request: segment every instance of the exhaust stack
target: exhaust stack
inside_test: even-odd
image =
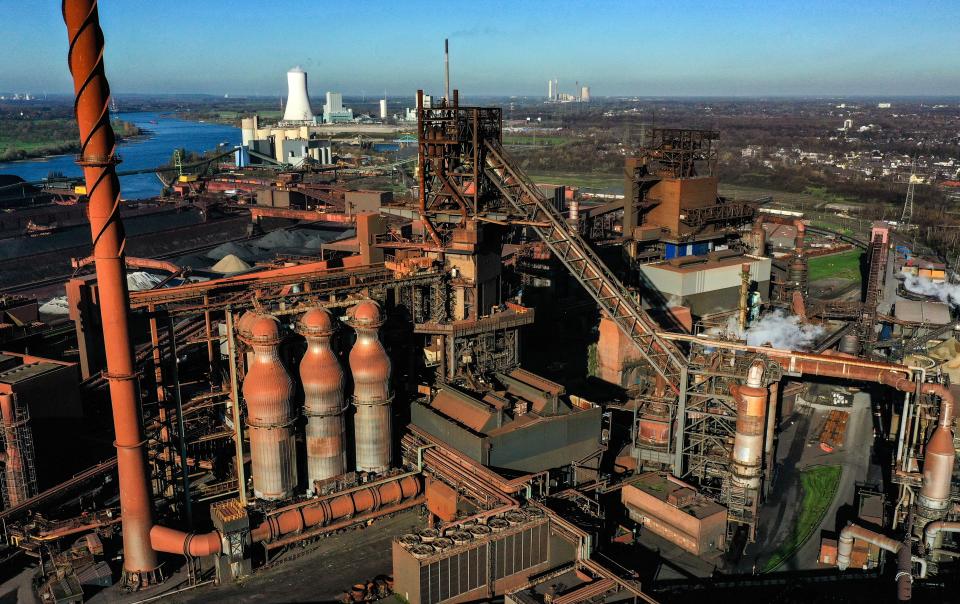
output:
[[[153,524],[152,494],[150,489],[144,448],[145,444],[137,392],[136,371],[130,341],[128,320],[129,298],[125,274],[124,255],[125,235],[119,212],[120,188],[115,166],[120,161],[115,152],[115,137],[110,123],[108,107],[110,91],[104,68],[104,37],[100,26],[96,0],[65,0],[61,6],[69,40],[68,61],[74,84],[76,117],[80,135],[80,150],[78,164],[82,167],[89,199],[88,212],[92,237],[109,387],[114,425],[124,558],[122,584],[136,589],[159,580],[157,557],[149,539]]]

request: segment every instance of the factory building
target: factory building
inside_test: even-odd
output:
[[[352,109],[343,107],[341,93],[328,91],[326,94],[326,102],[323,107],[323,122],[327,124],[351,122],[354,118]]]

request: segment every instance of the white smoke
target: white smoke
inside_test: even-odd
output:
[[[781,309],[776,309],[771,312],[764,314],[757,320],[750,324],[745,333],[739,328],[737,317],[732,315],[728,320],[725,330],[725,335],[741,340],[746,340],[747,345],[756,346],[768,346],[778,349],[797,351],[802,351],[810,349],[817,339],[825,333],[825,329],[819,325],[803,323],[797,315],[789,315]],[[715,329],[706,332],[710,335],[719,335],[719,330]]]
[[[934,297],[943,302],[955,307],[960,307],[960,285],[943,282],[934,282],[928,278],[912,275],[906,275],[904,282],[904,287],[910,292],[922,295]]]
[[[771,346],[775,348],[798,351],[808,350],[826,330],[821,326],[802,322],[797,315],[789,315],[781,309],[777,309],[762,316],[748,327],[746,331],[746,340],[748,345],[761,346]]]

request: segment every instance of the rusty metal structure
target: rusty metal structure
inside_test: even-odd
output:
[[[241,336],[252,347],[253,351],[243,383],[242,391],[247,410],[247,427],[250,440],[251,466],[255,497],[268,500],[283,500],[291,497],[296,483],[296,459],[292,424],[297,419],[291,408],[293,383],[278,354],[280,335],[277,321],[269,316],[248,313],[241,318],[240,325]]]
[[[103,34],[100,26],[96,0],[63,2],[63,11],[69,42],[68,61],[74,84],[76,117],[80,132],[80,153],[77,162],[83,169],[89,199],[88,212],[91,229],[97,278],[100,288],[99,298],[115,431],[123,524],[125,582],[131,585],[149,584],[157,578],[158,561],[150,543],[149,533],[153,525],[152,499],[148,483],[145,444],[139,413],[135,379],[135,369],[127,316],[129,301],[124,268],[124,231],[119,217],[120,189],[116,169],[119,158],[116,154],[116,141],[109,120],[108,106],[110,93],[103,62]]]
[[[377,332],[383,321],[379,307],[372,301],[364,301],[352,308],[349,315],[350,323],[356,333],[356,340],[350,352],[349,358],[354,387],[353,403],[356,410],[354,418],[354,439],[356,450],[356,469],[362,472],[383,473],[391,467],[393,442],[392,433],[391,403],[393,399],[390,383],[391,371],[390,359],[378,337]]]
[[[308,494],[313,494],[316,484],[344,474],[347,469],[347,443],[344,416],[344,373],[331,346],[331,337],[335,331],[331,314],[324,309],[317,308],[307,312],[300,318],[300,332],[307,340],[307,349],[299,364],[300,377],[304,392],[304,414],[307,418],[306,441],[308,472]]]
[[[42,553],[70,534],[122,530],[123,586],[137,590],[162,580],[165,555],[185,558],[190,585],[243,578],[261,561],[267,569],[297,556],[301,544],[422,505],[426,527],[393,543],[394,565],[419,601],[442,602],[458,597],[491,598],[534,585],[559,569],[574,573],[584,584],[555,599],[571,603],[620,591],[650,602],[635,572],[620,567],[597,546],[614,492],[643,474],[669,486],[653,517],[631,509],[630,520],[693,553],[755,541],[774,475],[782,378],[825,378],[846,383],[871,383],[904,395],[885,403],[897,422],[888,432],[897,440],[891,481],[898,491],[891,537],[851,525],[838,535],[838,567],[848,566],[855,539],[897,554],[900,597],[909,597],[909,583],[946,563],[956,531],[954,394],[938,371],[871,359],[888,244],[885,231],[873,232],[865,301],[840,306],[809,299],[806,226],[798,220],[795,246],[770,307],[791,308],[802,318],[836,316],[857,324],[833,338],[842,350],[812,353],[745,344],[757,263],[766,253],[765,232],[752,204],[718,196],[716,131],[656,128],[625,167],[625,200],[587,206],[544,193],[503,148],[501,109],[461,105],[456,89],[430,104],[417,92],[418,191],[415,201],[386,205],[373,217],[325,204],[322,211],[252,208],[253,220],[307,219],[356,228],[357,238],[332,257],[278,257],[243,274],[130,293],[124,276],[127,265],[184,276],[187,271],[166,262],[125,258],[114,136],[110,126],[101,34],[95,0],[64,1],[81,146],[94,253],[75,266],[93,266],[97,276],[76,276],[70,285],[87,395],[109,389],[117,455],[68,480],[62,488],[38,493],[28,403],[1,392],[5,511],[25,549]],[[504,242],[517,244],[520,259],[564,271],[581,286],[613,332],[630,379],[619,398],[599,404],[567,392],[564,385],[521,369],[521,331],[538,313],[505,291]],[[643,265],[677,259],[664,269],[682,278],[712,251],[711,260],[735,277],[735,305],[714,324],[736,324],[737,337],[694,330],[690,308],[668,308],[644,280]],[[61,493],[109,474],[116,467],[119,506],[63,521],[23,518]],[[680,525],[707,509],[709,538]],[[103,360],[95,358],[100,338],[89,326],[102,325]],[[619,264],[606,245],[624,249]]]

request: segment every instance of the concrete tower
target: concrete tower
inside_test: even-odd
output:
[[[287,72],[288,86],[288,98],[286,107],[283,118],[284,121],[313,121],[313,112],[311,108],[307,88],[307,73],[297,66]]]

